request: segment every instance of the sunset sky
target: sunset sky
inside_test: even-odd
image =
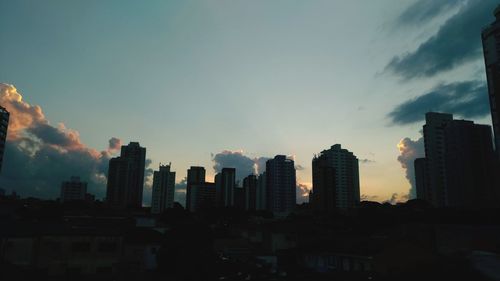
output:
[[[170,161],[180,183],[190,165],[206,166],[209,181],[213,179],[214,165],[283,154],[295,157],[298,182],[311,188],[311,162],[313,155],[337,143],[351,151],[360,159],[361,194],[368,200],[386,201],[396,193],[399,200],[405,200],[410,188],[403,165],[422,153],[420,136],[425,111],[444,111],[485,124],[490,124],[480,36],[481,28],[493,21],[492,11],[499,2],[488,0],[436,0],[250,1],[74,1],[0,0],[0,36],[0,104],[8,108],[18,106],[19,116],[33,116],[35,104],[39,106],[44,118],[19,121],[19,135],[10,135],[0,185],[8,191],[16,189],[24,196],[57,196],[60,182],[80,170],[94,192],[101,196],[105,193],[105,168],[109,157],[116,154],[118,139],[125,144],[135,140],[146,147],[151,169]],[[45,159],[43,164],[58,171],[41,170],[37,159]],[[22,96],[23,102],[12,99],[14,91]],[[53,166],[58,160],[63,156],[65,165]],[[70,156],[75,151],[89,157]],[[50,150],[51,154],[37,154],[44,149]],[[29,151],[26,143],[36,148]]]

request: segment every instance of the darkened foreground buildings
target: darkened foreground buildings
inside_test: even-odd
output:
[[[4,107],[0,106],[0,172],[1,172],[5,147],[8,128],[9,120],[9,113]]]
[[[482,31],[482,41],[483,47],[487,81],[492,121],[498,159],[500,159],[500,6],[494,10],[495,21],[489,26]]]
[[[475,124],[471,121],[461,120],[454,120],[451,114],[428,112],[426,116],[426,123],[423,128],[425,148],[425,158],[415,160],[415,171],[417,191],[417,198],[426,200],[436,207],[471,207],[475,208],[486,207],[497,207],[499,200],[499,188],[495,174],[496,161],[493,147],[491,130],[490,126]]]
[[[319,215],[306,204],[295,208],[294,215],[286,218],[274,218],[233,208],[225,208],[212,212],[208,210],[192,213],[176,205],[160,215],[150,215],[147,208],[120,210],[96,203],[87,205],[69,204],[33,199],[12,199],[0,195],[0,281],[21,280],[286,280],[498,280],[493,277],[500,273],[500,227],[498,213],[488,211],[443,209],[430,208],[425,202],[414,200],[396,205],[362,202],[355,211],[348,213],[342,212]]]
[[[146,148],[140,146],[138,142],[130,142],[129,145],[125,145],[121,147],[121,153],[119,157],[112,158],[109,162],[108,179],[107,185],[106,202],[112,206],[121,207],[132,207],[137,208],[142,206],[143,191],[145,163]]]
[[[340,144],[336,144],[329,149],[322,152],[314,157],[312,161],[313,179],[313,188],[312,197],[310,201],[315,210],[325,212],[331,212],[338,209],[346,209],[353,208],[359,205],[360,200],[359,177],[359,169],[357,157],[351,152],[345,149],[342,149]]]

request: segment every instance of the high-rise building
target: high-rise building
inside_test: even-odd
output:
[[[108,173],[108,178],[106,200],[108,204],[118,207],[141,207],[142,205],[145,163],[146,148],[141,147],[138,142],[130,142],[129,145],[122,146],[120,156],[110,159]]]
[[[249,175],[243,179],[243,187],[245,191],[245,209],[248,210],[256,210],[257,208],[257,189],[258,183],[257,176],[255,175]]]
[[[77,201],[82,201],[86,200],[87,184],[87,182],[82,181],[81,182],[80,177],[73,176],[69,181],[63,181],[61,185],[60,201],[62,202]]]
[[[444,131],[445,151],[444,149],[445,169],[446,206],[455,207],[489,207],[498,206],[498,192],[500,186],[494,187],[494,165],[495,159],[492,140],[491,127],[487,125],[483,125],[475,124],[471,121],[459,120],[453,120],[446,125]]]
[[[0,172],[2,168],[2,166],[4,153],[8,127],[9,121],[9,113],[6,109],[1,106],[0,107]]]
[[[267,181],[265,171],[258,176],[257,180],[256,201],[256,210],[266,210],[267,205],[266,200],[266,187]]]
[[[427,181],[428,198],[427,201],[436,207],[442,207],[446,205],[445,172],[445,157],[444,129],[447,123],[453,120],[453,115],[449,114],[432,112],[428,112],[425,116],[426,122],[423,129],[426,164],[426,169],[425,173]]]
[[[245,210],[246,208],[246,195],[244,187],[236,186],[235,187],[233,190],[233,207],[241,210]]]
[[[294,161],[283,155],[278,155],[266,162],[266,201],[267,209],[277,216],[285,216],[289,214],[294,210],[296,203],[296,171],[294,165]]]
[[[417,198],[426,200],[436,207],[480,207],[493,206],[498,203],[500,187],[496,186],[495,179],[495,157],[490,126],[475,124],[471,121],[461,120],[454,120],[451,114],[428,112],[426,116],[426,122],[424,130],[425,158],[415,160],[415,178],[417,189]]]
[[[192,212],[196,212],[205,208],[211,208],[215,206],[215,200],[216,192],[215,183],[205,182],[200,183],[191,183],[190,187],[189,198],[189,206],[187,209]]]
[[[192,185],[196,184],[200,184],[205,182],[206,172],[204,167],[196,166],[192,166],[188,169],[187,173],[187,177],[186,196],[186,208],[187,210],[191,210],[191,198],[194,196],[191,196],[191,189]]]
[[[489,97],[492,120],[493,128],[495,139],[495,150],[496,148],[498,158],[500,158],[500,5],[494,11],[495,21],[482,31],[482,41],[488,86]]]
[[[347,209],[355,207],[359,204],[360,200],[359,173],[358,159],[354,154],[346,149],[342,149],[340,144],[335,144],[329,149],[322,152],[314,157],[312,162],[313,172],[313,206],[316,210],[323,211],[332,211],[336,209]]]
[[[416,193],[416,198],[424,200],[430,202],[430,191],[426,188],[428,184],[427,185],[426,168],[426,159],[424,158],[418,158],[414,160],[415,179]]]
[[[158,214],[163,212],[167,209],[173,207],[174,198],[175,194],[175,171],[170,171],[171,165],[160,165],[159,170],[154,172],[153,177],[152,199],[151,212],[154,214]]]
[[[320,211],[325,211],[330,212],[336,210],[336,188],[337,186],[335,181],[336,177],[335,174],[336,170],[330,162],[326,157],[322,157],[318,158],[315,157],[312,162],[313,184],[313,189],[310,193],[310,201],[311,205],[315,210]]]
[[[215,176],[216,194],[216,205],[219,207],[229,207],[234,206],[234,190],[236,186],[236,182],[235,178],[236,172],[235,168],[223,168],[222,171]]]

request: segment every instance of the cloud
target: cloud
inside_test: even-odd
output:
[[[304,183],[299,183],[297,184],[296,193],[297,203],[300,204],[306,202],[308,202],[309,198],[309,193],[311,189],[311,187]]]
[[[178,183],[176,183],[175,187],[175,191],[174,200],[184,206],[185,206],[186,198],[187,180],[186,176],[184,179],[183,179]]]
[[[10,113],[11,117],[9,121],[8,135],[7,137],[9,141],[21,137],[20,134],[25,128],[30,128],[36,124],[38,125],[48,123],[40,107],[38,106],[32,106],[22,100],[22,96],[18,93],[16,88],[12,85],[0,83],[0,104],[7,108]]]
[[[368,159],[364,158],[366,159],[359,159],[359,162],[362,164],[371,164],[377,162],[374,160]]]
[[[431,77],[444,71],[450,70],[456,67],[473,60],[479,59],[482,56],[480,35],[483,27],[487,26],[493,19],[492,13],[498,2],[491,0],[469,0],[464,3],[456,14],[452,16],[441,26],[436,34],[421,44],[415,51],[407,53],[403,55],[393,57],[385,69],[407,80],[417,77]],[[400,18],[409,17],[408,21],[413,22],[425,20],[446,8],[447,2],[439,4],[433,3],[438,1],[427,0],[420,3],[415,3],[422,9],[408,10],[402,14]],[[415,13],[414,17],[408,15]]]
[[[111,153],[115,153],[120,152],[122,144],[122,141],[120,139],[113,137],[109,140],[108,152],[109,151]]]
[[[490,113],[486,82],[482,81],[464,81],[447,84],[440,84],[435,87],[429,92],[423,95],[405,102],[399,105],[391,112],[388,115],[392,123],[402,125],[408,124],[424,120],[425,113],[431,111],[452,113],[467,118],[484,117]]]
[[[438,0],[440,1],[432,0],[418,0],[413,4],[403,11],[396,21],[398,26],[405,25],[417,25],[428,22],[444,12],[446,12],[452,8],[456,6],[465,2],[465,0]]]
[[[408,201],[409,197],[407,194],[401,195],[397,193],[393,193],[389,199],[382,202],[383,203],[389,203],[393,205],[399,203]]]
[[[305,167],[299,164],[297,164],[296,166],[295,164],[295,169],[299,171],[304,170],[305,170]]]
[[[152,193],[153,179],[154,171],[152,167],[151,169],[152,160],[150,159],[146,159],[145,162],[144,180],[143,199],[143,205],[147,206],[151,206],[152,197]]]
[[[80,176],[83,180],[88,182],[88,191],[101,198],[105,193],[108,162],[114,150],[109,148],[103,151],[98,151],[83,144],[77,131],[66,128],[64,124],[53,126],[46,118],[40,106],[32,105],[24,101],[21,95],[13,85],[0,83],[0,104],[10,112],[10,116],[7,140],[0,186],[5,189],[12,190],[23,196],[33,196],[41,198],[55,198],[59,196],[61,182],[68,179],[72,176]],[[118,138],[113,138],[109,141],[115,143],[119,142]]]
[[[409,182],[411,186],[409,193],[409,198],[416,198],[415,174],[414,171],[414,160],[425,156],[424,143],[423,137],[422,137],[415,141],[414,141],[409,138],[405,138],[400,141],[397,146],[400,152],[400,154],[397,159],[405,171],[406,177]]]
[[[225,150],[212,156],[212,160],[214,164],[213,168],[216,173],[220,172],[224,168],[236,168],[236,179],[241,180],[245,177],[251,174],[261,173],[265,171],[265,163],[269,158],[265,157],[251,158],[245,155],[244,155],[242,151],[235,151]]]
[[[360,196],[360,200],[363,201],[377,201],[378,197],[377,195],[371,195],[363,194]]]

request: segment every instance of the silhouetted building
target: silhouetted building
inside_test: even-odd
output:
[[[202,183],[191,183],[190,187],[189,198],[189,202],[190,202],[188,210],[192,212],[195,212],[205,208],[211,208],[215,206],[215,200],[216,192],[215,183],[204,182]]]
[[[437,207],[442,207],[446,205],[445,186],[445,171],[444,128],[447,123],[453,120],[453,115],[451,114],[429,112],[425,114],[426,123],[423,127],[424,141],[425,148],[426,168],[425,174],[427,179],[426,184],[429,185],[425,188],[429,190],[428,198],[418,198],[426,200],[434,206]]]
[[[121,153],[119,157],[112,158],[109,163],[108,178],[106,199],[109,205],[124,207],[141,207],[142,203],[145,165],[146,149],[140,146],[138,142],[130,142],[129,145],[123,146],[121,148]]]
[[[418,158],[414,160],[415,180],[416,192],[416,196],[418,199],[422,199],[427,201],[430,202],[430,198],[431,198],[429,191],[426,187],[428,184],[426,183],[427,179],[426,174],[426,159],[424,158]]]
[[[358,158],[351,152],[345,149],[342,149],[340,144],[335,144],[330,149],[322,151],[319,155],[314,157],[312,162],[313,170],[313,204],[315,209],[322,211],[332,211],[338,208],[343,209],[352,208],[358,205],[360,201],[359,176]]]
[[[494,163],[495,159],[492,140],[491,127],[487,125],[481,125],[475,124],[471,121],[459,120],[454,120],[445,125],[445,159],[446,205],[453,207],[477,207],[498,206],[498,190],[500,187],[494,187]]]
[[[1,171],[3,162],[3,158],[5,149],[5,145],[6,141],[8,127],[9,121],[9,113],[6,109],[1,106],[0,107],[0,173]]]
[[[191,210],[191,186],[194,184],[200,184],[205,182],[206,172],[204,167],[195,166],[191,166],[188,170],[187,172],[187,176],[186,197],[186,208],[187,210]]]
[[[267,196],[266,187],[267,181],[265,171],[258,176],[257,180],[256,201],[256,210],[265,210],[267,205],[266,200],[266,194]]]
[[[216,203],[218,207],[229,207],[234,206],[235,202],[234,201],[234,190],[236,186],[235,177],[236,171],[235,173],[235,168],[223,168],[222,171],[215,176],[216,194]]]
[[[256,210],[257,208],[257,187],[258,183],[257,176],[255,175],[249,175],[243,179],[243,187],[245,191],[245,209],[248,210]]]
[[[79,177],[74,176],[68,181],[66,181],[62,182],[61,187],[60,201],[62,202],[75,201],[82,201],[86,200],[87,184],[87,182],[85,182],[81,181]]]
[[[498,159],[500,156],[500,6],[494,10],[495,21],[482,31],[482,40],[488,85],[489,98],[493,128]]]
[[[159,170],[154,172],[153,177],[152,202],[151,209],[152,214],[157,214],[162,213],[165,209],[172,208],[173,206],[175,191],[175,172],[170,170],[171,166],[170,165],[160,165]]]
[[[428,112],[426,116],[426,123],[424,127],[425,159],[416,159],[415,164],[415,177],[417,188],[417,198],[426,200],[436,207],[481,207],[494,206],[498,201],[498,189],[495,185],[495,159],[490,126],[475,124],[471,121],[461,120],[454,120],[451,114]]]
[[[235,187],[233,190],[233,201],[234,199],[233,206],[236,208],[241,210],[245,210],[246,208],[246,192],[244,188],[239,186],[235,186]]]
[[[294,165],[294,161],[283,155],[278,155],[266,162],[266,201],[267,209],[278,216],[285,216],[289,214],[294,210],[296,203],[296,171]]]

